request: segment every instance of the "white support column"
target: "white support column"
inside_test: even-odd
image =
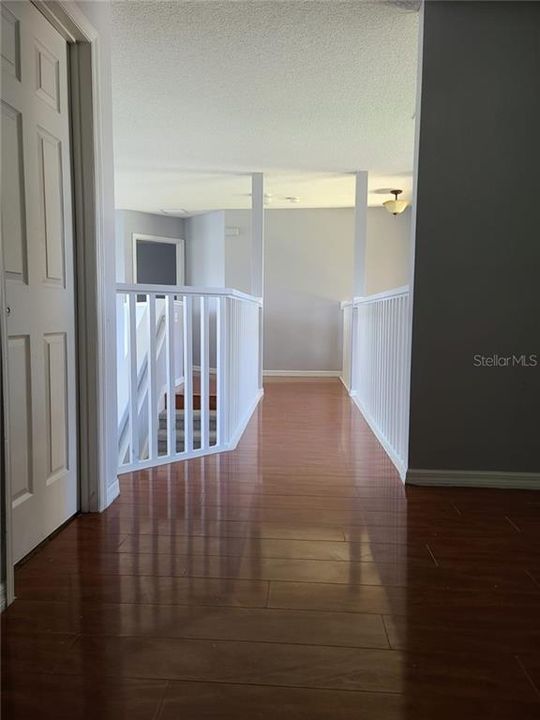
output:
[[[251,236],[251,293],[257,297],[264,298],[264,180],[263,173],[252,173],[252,180]],[[260,310],[259,333],[259,388],[262,388],[263,368],[263,306]]]
[[[257,297],[263,297],[264,271],[264,179],[262,173],[252,173],[252,197],[251,220],[251,293]]]
[[[365,295],[365,268],[367,223],[368,172],[359,170],[355,175],[355,214],[354,237],[354,265],[353,288],[353,297],[361,297]],[[352,310],[350,376],[351,394],[357,394],[359,387],[358,366],[359,354],[358,350],[359,338],[358,309],[353,305]]]
[[[355,202],[354,268],[353,295],[356,297],[365,295],[365,266],[367,223],[368,174],[366,171],[360,171],[355,174],[356,181]]]

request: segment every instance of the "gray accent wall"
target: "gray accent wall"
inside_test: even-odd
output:
[[[540,354],[540,238],[537,196],[540,159],[540,2],[427,2],[425,6],[416,231],[409,466],[414,469],[536,472],[540,471],[540,367],[475,365],[475,354],[490,358]]]

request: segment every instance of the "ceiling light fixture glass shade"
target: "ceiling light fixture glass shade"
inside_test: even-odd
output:
[[[395,200],[389,200],[383,203],[383,205],[387,211],[394,215],[401,214],[408,207],[408,202],[403,200],[398,200],[398,196],[402,193],[401,189],[389,191],[395,196]]]

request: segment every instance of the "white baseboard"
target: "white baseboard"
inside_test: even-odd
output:
[[[540,473],[527,473],[492,471],[439,470],[409,469],[406,474],[406,483],[414,485],[452,487],[467,487],[503,489],[529,489],[533,490],[540,489]]]
[[[248,410],[245,415],[235,434],[229,442],[226,449],[227,451],[234,450],[238,444],[255,410],[264,394],[264,390],[260,389],[258,392],[252,405]]]
[[[119,481],[117,477],[107,488],[106,493],[106,505],[104,509],[110,505],[120,494],[120,490]]]
[[[263,376],[270,377],[331,377],[340,378],[342,372],[338,370],[267,370],[263,370]]]
[[[398,456],[370,414],[361,402],[356,393],[349,393],[354,402],[357,406],[372,431],[388,456],[396,468],[403,482],[405,482],[406,474],[407,470],[406,465],[402,459]]]

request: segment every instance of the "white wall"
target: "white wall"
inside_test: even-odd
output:
[[[216,211],[187,218],[185,222],[186,232],[186,284],[201,287],[226,287],[225,268],[225,211]],[[216,318],[216,305],[211,301],[209,309],[210,338],[209,355],[211,367],[216,367],[216,332],[215,328]],[[199,306],[196,302],[193,309],[193,326],[194,330],[193,347],[193,362],[198,365],[200,361],[200,313]]]
[[[115,215],[116,245],[116,282],[134,283],[133,268],[133,233],[185,239],[184,219],[180,218],[128,210],[116,210]]]
[[[393,216],[384,208],[370,207],[367,213],[367,235],[365,265],[365,290],[367,295],[381,292],[408,284],[410,279],[411,231],[411,209],[409,208],[401,215]]]
[[[111,49],[111,9],[109,3],[99,2],[77,2],[78,6],[99,34],[99,69],[100,95],[99,99],[101,140],[100,157],[101,186],[102,228],[105,237],[111,238],[111,242],[106,242],[104,247],[102,288],[104,293],[102,309],[105,315],[105,330],[100,349],[101,364],[98,370],[99,398],[107,398],[105,405],[99,408],[99,440],[102,450],[99,467],[94,469],[101,479],[104,475],[110,501],[116,485],[117,477],[117,419],[116,396],[116,304],[115,281],[115,255],[114,178],[112,112]],[[107,498],[102,498],[102,503],[106,502]]]
[[[207,287],[225,287],[225,246],[224,242],[225,226],[225,215],[223,211],[217,211],[187,218],[185,222],[186,246],[186,284]]]
[[[354,217],[351,209],[281,210],[266,211],[264,325],[264,370],[312,370],[337,371],[341,369],[341,320],[340,301],[351,296],[353,279],[353,243]]]
[[[290,209],[265,211],[265,254],[264,367],[268,370],[341,370],[341,314],[339,302],[352,296],[354,209]],[[186,283],[193,285],[232,287],[249,293],[251,289],[251,214],[249,210],[226,210],[191,217],[185,220],[186,252]],[[366,269],[366,291],[370,294],[407,284],[409,277],[410,235],[410,209],[400,216],[393,217],[383,208],[369,208],[367,218]]]
[[[227,287],[231,287],[242,291],[251,294],[251,210],[225,210],[225,283]],[[237,230],[238,234],[231,234]]]

